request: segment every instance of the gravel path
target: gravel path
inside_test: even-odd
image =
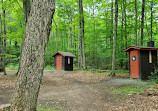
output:
[[[148,84],[148,82],[140,81],[142,80],[132,79],[118,78],[114,79],[110,79],[107,83],[113,85],[140,85],[144,86]]]

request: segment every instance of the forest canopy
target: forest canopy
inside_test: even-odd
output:
[[[158,46],[157,41],[158,43],[158,12],[157,14],[158,6],[158,0],[118,0],[118,21],[117,34],[116,57],[116,69],[122,68],[123,69],[128,69],[128,54],[123,52],[123,50],[130,46],[146,46],[148,41],[155,40],[155,47]],[[87,68],[106,69],[111,69],[112,65],[112,58],[113,42],[115,22],[115,2],[111,0],[83,0],[83,7],[84,27],[85,62]],[[52,29],[47,49],[45,66],[53,66],[55,60],[50,56],[57,51],[67,51],[71,52],[76,55],[75,64],[76,68],[78,66],[79,48],[79,20],[80,16],[79,12],[78,1],[76,0],[56,0],[56,9],[52,23]],[[2,41],[6,40],[6,45],[4,50],[5,54],[5,65],[14,64],[18,64],[20,57],[22,43],[24,39],[25,33],[25,23],[23,9],[23,4],[22,0],[3,0],[0,5],[0,22],[1,20],[0,28],[0,37]],[[143,39],[141,30],[142,26],[142,9],[143,1],[145,1],[144,6],[144,12],[143,35]],[[5,12],[5,18],[4,15],[4,10]]]

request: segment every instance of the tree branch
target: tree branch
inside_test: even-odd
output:
[[[22,10],[23,10],[23,9],[20,5],[18,1],[19,0],[16,0],[17,3]]]

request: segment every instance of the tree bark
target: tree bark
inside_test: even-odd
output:
[[[124,2],[123,1],[125,0],[122,0],[121,8],[122,14],[121,28],[121,52],[123,49],[123,41],[124,29],[123,31],[124,27]],[[122,60],[123,56],[123,53],[121,53],[121,57],[120,66],[122,69],[123,65],[123,58]]]
[[[11,41],[10,39],[9,50],[9,54],[12,55],[12,46],[11,48],[12,43],[11,45]],[[13,62],[12,61],[12,57],[9,57],[9,63]]]
[[[143,45],[143,37],[144,39],[143,35],[144,33],[143,34],[144,28],[144,16],[145,4],[145,0],[142,0],[142,12],[141,25],[141,45]]]
[[[108,9],[106,7],[106,11],[105,9],[106,13],[105,14],[106,26],[106,33],[108,30],[108,18],[107,20],[108,16]],[[109,45],[108,44],[108,34],[106,34],[106,47],[107,49]]]
[[[137,0],[135,0],[135,44],[137,47]]]
[[[58,52],[58,30],[57,25],[54,19],[53,18],[54,25],[55,23],[56,31],[56,49]]]
[[[94,5],[96,4],[93,4],[93,31],[92,29],[93,33],[93,37],[92,42],[94,47],[92,48],[96,49],[97,45],[97,44],[96,40],[97,42],[96,37],[96,27],[95,23],[96,25],[95,18],[95,12],[94,14],[95,9],[94,11],[95,7]],[[96,52],[97,51],[93,50],[93,64],[96,68],[97,66],[97,61],[96,58],[97,60],[96,56]]]
[[[2,24],[2,20],[1,15],[0,13],[0,23],[1,27],[0,40],[0,72],[3,72],[3,68],[4,64],[3,66],[4,62],[4,56],[3,53],[4,55],[3,50],[3,39],[2,35],[3,31],[2,26],[3,28]]]
[[[6,73],[5,64],[5,60],[6,46],[6,23],[5,19],[6,15],[5,10],[3,6],[3,0],[1,0],[2,5],[3,17],[3,31],[2,32],[4,36],[3,39],[2,44],[3,42],[3,58],[2,56],[3,60],[3,69],[4,75],[8,75]]]
[[[64,35],[67,41],[67,33],[66,33],[66,18],[64,17]],[[65,44],[66,46],[68,45]],[[67,42],[66,43],[67,43]],[[65,47],[66,48],[66,47]],[[68,47],[67,47],[68,48]]]
[[[115,30],[113,44],[113,51],[112,64],[112,71],[111,76],[115,76],[115,72],[116,62],[116,51],[117,37],[117,29],[118,15],[118,2],[119,1],[115,0]]]
[[[127,41],[127,23],[126,10],[126,0],[124,0],[124,13],[125,17],[124,15],[125,23],[125,42],[126,40],[125,45],[126,49],[128,44]],[[125,69],[128,70],[128,61],[126,61],[125,65]],[[128,58],[127,52],[126,54],[126,58]]]
[[[112,47],[113,37],[113,0],[112,0],[111,7],[111,35],[110,42],[111,40],[111,45]]]
[[[85,48],[84,41],[84,22],[83,7],[82,0],[79,0],[79,66],[80,66],[84,69],[86,69],[85,58],[85,51],[84,46]]]
[[[153,0],[151,0],[151,42],[153,37],[152,36],[153,30],[152,32],[152,27],[153,15],[153,10],[152,12],[153,8]]]
[[[36,111],[37,100],[40,87],[40,84],[42,79],[44,66],[45,60],[46,46],[48,42],[51,29],[52,21],[53,16],[55,11],[55,1],[53,0],[35,0],[32,2],[30,14],[28,17],[28,20],[26,25],[25,34],[25,39],[23,43],[22,52],[20,63],[20,68],[18,74],[15,91],[14,96],[13,94],[11,109],[13,111]]]
[[[70,32],[71,42],[71,48],[73,53],[73,46],[74,48],[73,43],[73,39],[72,28],[73,30],[72,25],[72,10],[71,12],[72,9],[70,7],[70,26],[71,24],[70,28]]]
[[[25,26],[28,20],[28,18],[31,8],[31,4],[30,0],[23,0],[23,8],[24,14],[25,24]],[[17,41],[15,41],[16,57],[17,56],[18,58],[17,51]],[[20,58],[21,60],[22,50],[20,50],[21,54],[20,52]],[[19,72],[19,71],[19,68],[16,74],[17,76]],[[23,45],[22,43],[21,45],[21,49],[22,49]],[[19,66],[20,68],[20,64],[19,62]],[[17,3],[18,3],[18,2],[17,1]],[[19,6],[20,6],[20,5],[19,4]]]

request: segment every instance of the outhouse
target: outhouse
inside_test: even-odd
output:
[[[152,41],[150,42],[148,42],[148,47],[132,46],[131,46],[124,50],[124,52],[129,52],[130,58],[129,56],[130,61],[129,59],[130,69],[130,77],[136,79],[138,79],[147,80],[149,75],[152,73],[157,65],[157,52],[158,48],[154,48],[153,45],[154,47],[154,42]]]
[[[57,69],[62,70],[60,69],[64,70],[67,70],[72,71],[73,69],[73,58],[76,56],[72,54],[73,53],[67,52],[58,51],[51,56],[54,57],[54,68]]]

